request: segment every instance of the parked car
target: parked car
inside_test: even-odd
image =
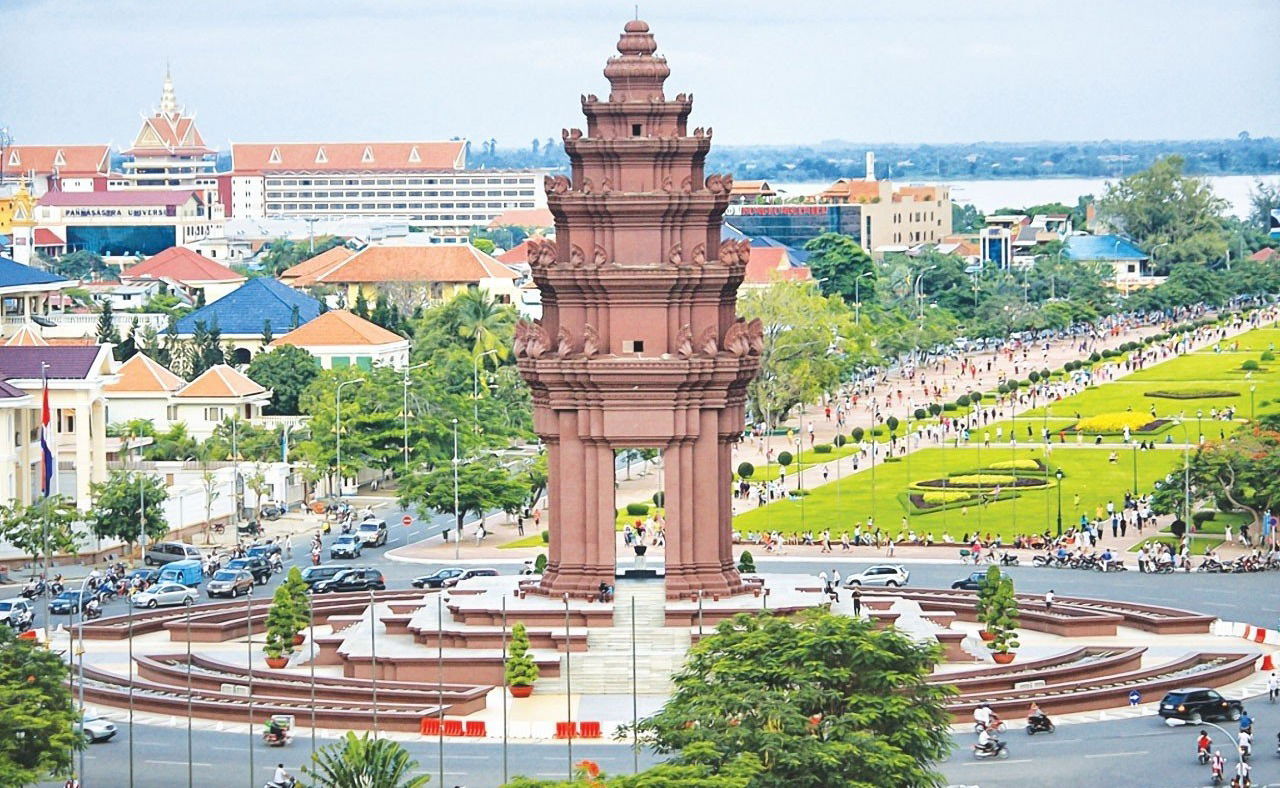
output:
[[[364,544],[363,540],[355,534],[344,534],[337,537],[331,544],[329,548],[330,558],[359,558],[361,554]]]
[[[225,568],[235,570],[245,570],[251,573],[256,584],[263,584],[269,581],[273,572],[271,565],[262,557],[245,557],[231,560]]]
[[[161,606],[182,605],[192,605],[198,596],[198,592],[194,588],[175,582],[161,582],[145,591],[137,592],[132,598],[132,604],[136,607],[156,608]]]
[[[973,572],[968,576],[951,584],[952,589],[972,590],[975,591],[979,589],[986,576],[986,572]]]
[[[202,560],[202,553],[194,546],[178,542],[158,542],[149,547],[144,556],[144,563],[149,566],[166,564],[175,561],[190,559]]]
[[[844,582],[845,587],[868,586],[879,586],[896,587],[908,585],[909,573],[902,565],[877,565],[868,568],[860,573],[849,575]]]
[[[157,584],[170,584],[175,583],[190,587],[197,587],[204,579],[203,563],[199,560],[189,559],[169,563],[160,570],[157,580]]]
[[[317,583],[314,590],[318,593],[335,593],[372,590],[385,590],[385,580],[380,570],[369,568],[356,568],[342,571],[329,580]]]
[[[1225,698],[1212,688],[1197,687],[1195,688],[1176,689],[1167,693],[1161,700],[1158,713],[1163,718],[1170,718],[1182,720],[1197,726],[1204,720],[1220,719],[1236,720],[1240,718],[1243,712],[1242,701]]]
[[[215,573],[206,585],[206,592],[210,598],[224,596],[234,598],[246,593],[250,593],[255,585],[254,576],[249,571],[242,569],[221,569]]]
[[[34,616],[30,603],[27,599],[21,598],[0,600],[0,623],[4,624],[18,632],[24,631],[31,626]]]
[[[252,545],[246,551],[246,555],[252,557],[259,557],[269,560],[272,555],[277,555],[282,553],[282,549],[280,545],[273,542]]]
[[[117,734],[117,727],[110,721],[101,717],[86,717],[76,722],[75,727],[76,732],[81,732],[90,743],[107,742]]]
[[[411,583],[414,588],[433,588],[438,589],[444,587],[446,582],[463,574],[464,570],[460,568],[446,568],[440,569],[433,573],[415,578]]]
[[[321,565],[319,566],[311,566],[302,570],[301,574],[303,579],[307,584],[309,591],[316,591],[316,586],[321,583],[332,579],[341,572],[346,571],[349,567],[342,565]]]
[[[357,534],[366,546],[372,546],[376,547],[386,545],[388,538],[388,528],[385,521],[373,519],[367,519],[358,525]]]
[[[498,570],[491,568],[475,568],[465,570],[463,573],[445,581],[443,587],[448,588],[453,587],[462,581],[477,577],[481,577],[498,576]]]
[[[85,603],[97,598],[97,594],[87,589],[71,589],[65,590],[56,596],[49,604],[49,612],[54,614],[73,615],[80,613]]]

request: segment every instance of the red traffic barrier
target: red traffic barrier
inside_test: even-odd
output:
[[[556,729],[555,738],[560,739],[565,739],[576,738],[578,735],[576,722],[566,722],[562,721],[556,723]]]
[[[463,725],[461,720],[447,720],[444,721],[444,735],[449,736],[460,736],[464,735]]]
[[[422,735],[439,735],[441,730],[441,723],[439,718],[435,717],[425,717],[421,719],[420,731]]]
[[[481,720],[466,720],[465,736],[472,737],[484,737],[487,735],[486,730],[486,723]]]
[[[584,721],[580,723],[580,729],[579,734],[581,738],[602,738],[601,723],[597,721]]]

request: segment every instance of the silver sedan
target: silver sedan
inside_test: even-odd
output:
[[[133,595],[133,606],[138,607],[156,608],[161,606],[184,605],[190,605],[194,603],[198,595],[197,590],[175,583],[164,583]]]

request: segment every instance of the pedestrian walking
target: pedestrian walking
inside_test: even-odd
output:
[[[1044,601],[1046,612],[1051,612],[1055,597],[1053,589],[1051,589],[1045,594]]]
[[[853,614],[855,617],[859,617],[861,612],[861,593],[859,588],[855,587],[852,592]]]

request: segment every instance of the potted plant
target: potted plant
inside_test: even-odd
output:
[[[1020,645],[1017,636],[1018,613],[1012,578],[1004,575],[996,586],[987,603],[987,627],[993,636],[987,647],[993,651],[993,659],[1000,664],[1007,664],[1013,661],[1015,655],[1011,651]]]
[[[294,637],[297,633],[297,617],[296,608],[290,591],[284,583],[276,589],[266,620],[266,641],[265,650],[268,666],[274,669],[284,668],[288,663],[288,658],[294,651]]]
[[[534,682],[539,678],[539,670],[537,665],[529,654],[529,641],[526,629],[522,622],[516,622],[512,630],[505,670],[506,683],[512,696],[518,698],[528,698],[533,690]]]
[[[975,608],[976,620],[983,625],[978,634],[983,641],[990,642],[995,638],[988,625],[989,621],[990,601],[1001,581],[1002,574],[997,566],[990,566],[985,577],[979,585]]]
[[[295,631],[292,641],[295,646],[303,644],[305,638],[303,632],[309,629],[311,622],[311,613],[310,600],[306,583],[297,567],[291,567],[282,585],[289,589],[289,594],[293,604],[296,616]]]

